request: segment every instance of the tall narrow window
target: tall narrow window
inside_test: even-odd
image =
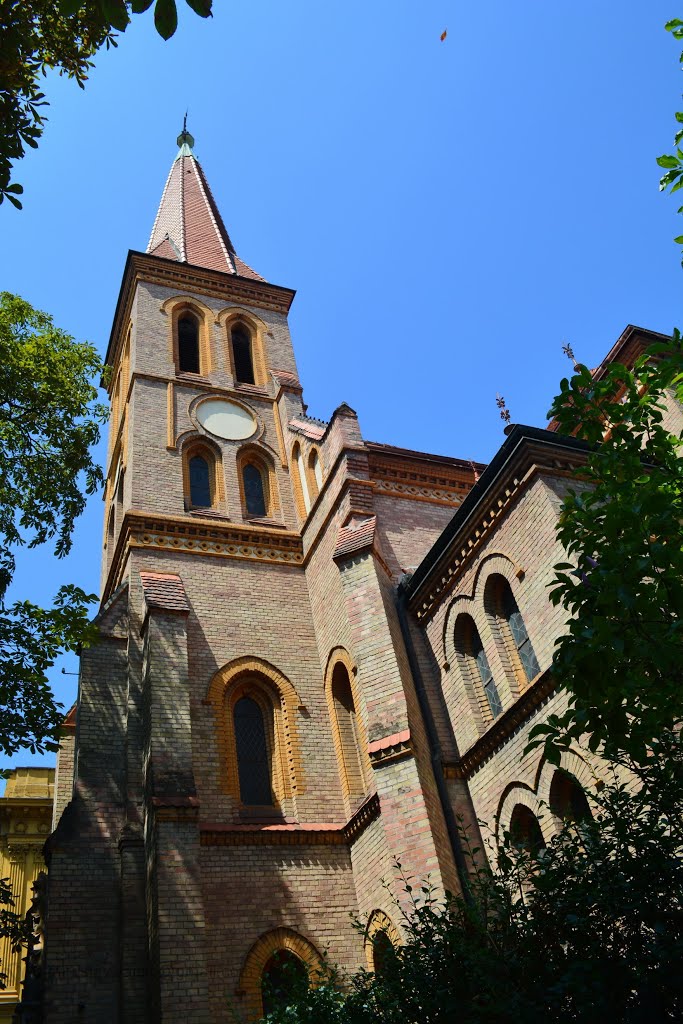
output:
[[[394,947],[386,931],[382,929],[376,932],[372,940],[373,945],[372,954],[374,973],[380,976],[386,973],[387,965],[390,959],[394,954]]]
[[[549,801],[552,812],[558,817],[565,821],[576,822],[589,819],[593,816],[584,791],[575,778],[562,770],[557,770],[553,777],[550,790]]]
[[[476,626],[472,623],[471,654],[476,664],[493,718],[497,718],[501,714],[503,709],[495,682]]]
[[[296,470],[298,477],[300,493],[303,504],[303,513],[306,514],[310,511],[311,506],[311,502],[304,460],[299,443],[297,442],[294,447],[293,452],[293,456],[296,466]]]
[[[526,677],[529,682],[539,674],[540,668],[523,619],[511,590],[509,583],[500,576],[498,601],[500,612],[509,629],[510,635]]]
[[[249,516],[262,517],[267,515],[267,508],[266,491],[262,471],[253,463],[247,463],[242,470],[244,497],[247,512]]]
[[[322,485],[322,471],[319,456],[317,451],[314,447],[310,452],[308,459],[308,478],[310,495],[312,499],[316,498]]]
[[[332,695],[343,773],[349,798],[353,801],[365,795],[365,784],[362,766],[357,717],[351,687],[349,675],[345,665],[340,662],[334,668],[332,678]]]
[[[197,319],[194,315],[187,313],[179,318],[177,326],[178,344],[178,372],[200,373],[199,347],[199,324]]]
[[[190,505],[194,508],[210,508],[212,504],[211,481],[210,467],[206,459],[200,455],[194,455],[189,460]]]
[[[233,714],[240,794],[242,803],[255,806],[272,806],[270,753],[268,747],[263,713],[258,703],[246,695],[235,703]]]
[[[287,1007],[287,1005],[308,987],[309,981],[308,971],[305,965],[295,954],[288,950],[283,949],[275,952],[266,963],[263,969],[261,987],[264,1016]]]
[[[232,328],[231,337],[235,378],[237,383],[255,384],[251,336],[247,328],[241,324],[237,324]]]
[[[109,554],[112,555],[115,533],[115,508],[112,502],[109,513],[107,535],[107,545],[109,549]]]

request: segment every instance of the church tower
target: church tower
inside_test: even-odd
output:
[[[456,777],[446,781],[433,765],[450,741],[438,703],[430,705],[414,669],[421,659],[427,676],[434,668],[402,617],[395,590],[404,572],[421,561],[474,483],[477,467],[469,462],[408,451],[364,440],[354,411],[342,403],[327,424],[306,414],[287,318],[295,292],[264,280],[238,257],[193,150],[194,139],[183,130],[146,250],[128,254],[106,359],[111,397],[98,644],[82,654],[74,741],[65,741],[58,766],[56,827],[50,841],[45,1016],[47,1024],[139,1024],[177,1022],[212,1024],[256,1020],[268,1009],[269,985],[287,961],[302,970],[315,968],[323,951],[344,970],[373,963],[375,934],[400,942],[400,927],[390,894],[397,857],[406,872],[453,891],[459,888],[454,813],[467,804]],[[369,920],[365,938],[351,926],[350,913]]]

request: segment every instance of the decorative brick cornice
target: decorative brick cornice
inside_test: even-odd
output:
[[[151,799],[155,822],[173,822],[180,823],[197,821],[200,807],[198,798],[191,795],[174,795],[164,797],[156,796]]]
[[[118,582],[118,574],[122,572],[127,551],[131,548],[184,552],[209,556],[255,560],[273,564],[301,565],[303,561],[303,547],[300,535],[284,529],[222,523],[212,520],[204,520],[195,515],[187,518],[132,511],[127,512],[119,535],[110,573],[103,596],[104,602]]]
[[[379,797],[376,793],[368,797],[360,807],[356,810],[342,830],[346,841],[352,843],[360,836],[371,823],[379,817],[380,813],[380,802]]]
[[[345,825],[337,823],[315,823],[217,824],[200,824],[200,840],[202,846],[272,845],[347,845],[354,842],[367,826],[379,816],[380,810],[379,797],[374,793],[358,809]]]
[[[117,349],[129,319],[135,284],[139,281],[223,299],[248,306],[272,310],[284,315],[288,313],[295,294],[293,290],[263,282],[241,277],[135,251],[129,251],[105,360],[107,364],[113,363],[117,355]]]
[[[465,508],[456,514],[447,531],[451,532],[444,551],[435,559],[428,555],[433,562],[427,574],[422,574],[419,567],[420,582],[416,587],[411,581],[407,588],[409,607],[422,623],[430,618],[456,584],[462,572],[470,563],[534,478],[541,473],[555,477],[575,477],[576,470],[585,462],[585,450],[523,438],[504,473],[490,483],[488,488],[481,486],[488,482],[485,475],[472,493],[472,498],[479,497],[474,509]],[[543,432],[549,438],[553,438],[552,434]],[[462,514],[462,523],[457,522]]]
[[[372,452],[369,456],[369,469],[377,493],[418,501],[423,501],[457,507],[475,483],[474,474],[472,468],[463,469],[424,460],[379,455]]]
[[[413,750],[410,731],[407,729],[401,732],[376,740],[368,745],[368,753],[371,763],[375,768],[380,767],[387,763],[413,754]]]
[[[556,683],[550,672],[546,671],[537,678],[534,682],[488,729],[458,761],[443,763],[443,770],[446,778],[468,779],[494,752],[502,746],[518,728],[527,722],[549,698],[556,689]]]

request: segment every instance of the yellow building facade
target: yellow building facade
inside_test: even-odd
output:
[[[30,905],[33,881],[45,867],[42,852],[43,845],[51,829],[55,770],[36,766],[13,769],[6,782],[4,796],[0,798],[0,877],[9,879],[16,900],[15,911],[21,915],[25,914]],[[0,989],[0,1024],[10,1024],[16,1004],[20,997],[20,987],[24,972],[23,951],[13,952],[9,939],[0,939],[0,970],[7,975],[4,989]]]

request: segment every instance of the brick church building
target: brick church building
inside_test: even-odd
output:
[[[587,813],[601,765],[583,751],[570,754],[559,771],[524,749],[530,725],[561,706],[548,670],[564,616],[546,597],[553,565],[564,558],[554,534],[562,497],[585,452],[582,442],[540,429],[514,425],[488,467],[366,441],[354,410],[341,403],[327,424],[307,414],[287,319],[294,292],[266,281],[239,259],[185,131],[163,193],[147,250],[128,254],[108,349],[111,399],[98,645],[82,653],[77,709],[65,722],[56,775],[54,830],[45,849],[49,868],[44,1018],[47,1024],[221,1024],[258,1019],[265,1012],[263,982],[287,962],[314,969],[322,952],[347,972],[375,963],[380,935],[400,943],[395,860],[406,873],[456,892],[466,868],[458,822],[516,829],[537,844],[547,841],[567,813]],[[604,362],[630,360],[658,335],[629,326]],[[368,923],[365,934],[352,926],[352,913]]]

